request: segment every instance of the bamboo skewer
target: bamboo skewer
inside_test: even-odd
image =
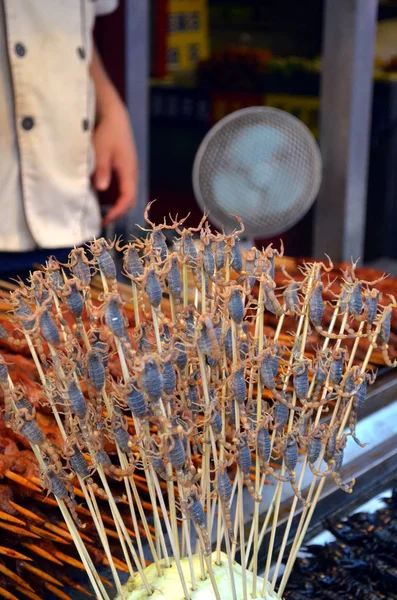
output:
[[[283,594],[291,570],[302,543],[323,487],[325,483],[325,478],[322,478],[319,483],[312,502],[308,511],[303,511],[294,542],[278,592],[279,594]],[[355,354],[359,345],[356,339],[349,361],[349,367],[353,364]],[[338,398],[331,420],[330,427],[331,427],[336,418],[339,408],[340,398]],[[371,344],[362,367],[364,371],[368,362],[373,349]],[[317,477],[314,477],[309,490],[308,499],[310,499],[313,492]],[[340,333],[343,333],[347,322],[347,312],[341,323]],[[319,408],[316,419],[315,425],[317,425],[321,417],[322,407]],[[322,450],[319,459],[319,465],[321,465],[325,450]],[[338,304],[335,310],[335,319],[340,306]],[[337,340],[336,347],[340,347],[340,340]],[[339,433],[345,429],[341,427]],[[335,323],[333,319],[330,326]]]
[[[264,304],[263,295],[264,291],[262,282],[260,282],[256,320],[258,324],[258,328],[260,332],[258,350],[260,354],[263,350],[263,318]],[[259,528],[259,503],[255,502],[254,508],[253,527],[254,549],[253,553],[256,557],[258,556]],[[260,485],[260,463],[259,454],[256,452],[255,465],[255,491],[260,496],[263,486]],[[257,423],[260,423],[262,416],[262,386],[259,375],[257,394]],[[253,567],[252,598],[256,598],[257,592],[257,579],[258,563],[255,559]],[[241,559],[242,565],[246,566],[246,560]],[[250,553],[247,552],[247,560]]]
[[[141,567],[145,569],[145,559],[134,506],[131,495],[131,481],[125,477],[124,481],[132,520],[140,554],[141,563]],[[107,547],[105,551],[112,568],[112,573],[117,572],[114,567],[107,542],[106,536],[102,525],[101,540],[104,540]],[[84,325],[81,323],[80,328],[87,351],[92,350]],[[112,412],[111,404],[105,390],[102,394],[109,416],[111,416]],[[120,464],[122,468],[126,468],[127,464],[125,458],[119,448],[117,448]],[[101,279],[105,295],[108,291],[107,280],[101,270]],[[117,522],[120,521],[118,508],[114,505],[112,511],[116,516],[115,524],[117,528]],[[159,566],[156,554],[153,555],[159,575],[161,574],[161,570]],[[119,593],[122,593],[121,586],[118,576],[115,582],[118,587]],[[98,517],[99,510],[95,501],[95,512]],[[146,536],[152,548],[151,535]],[[147,529],[146,517],[142,520]],[[96,525],[100,526],[100,521],[96,520]],[[126,551],[125,546],[123,546],[123,552]],[[133,573],[132,566],[130,566],[132,575]],[[151,588],[147,583],[147,589]],[[100,474],[101,478],[105,476]],[[129,565],[131,564],[127,561]]]
[[[367,305],[361,310],[353,265],[347,273],[327,331],[321,328],[324,305],[322,275],[330,269],[320,263],[304,265],[300,280],[286,286],[282,303],[272,269],[276,252],[271,248],[248,251],[240,264],[236,233],[226,235],[203,230],[180,231],[181,222],[154,226],[144,213],[150,227],[146,241],[129,243],[124,268],[132,286],[118,285],[107,253],[113,246],[100,239],[91,243],[92,259],[85,258],[82,249],[73,250],[68,264],[72,278],[62,272],[64,289],[53,287],[47,270],[31,277],[31,288],[13,287],[13,292],[38,307],[32,314],[14,298],[15,318],[22,310],[23,333],[62,439],[70,445],[78,440],[88,466],[95,468],[101,487],[77,476],[68,488],[72,502],[67,503],[66,491],[60,491],[61,497],[45,500],[51,506],[62,501],[70,538],[29,523],[29,533],[63,543],[77,542],[81,560],[72,564],[87,571],[98,597],[103,598],[103,583],[89,559],[86,544],[93,544],[93,536],[79,533],[71,518],[79,524],[78,515],[91,516],[100,542],[103,561],[110,566],[120,599],[125,595],[117,570],[126,570],[148,596],[156,586],[146,570],[145,537],[159,578],[167,578],[170,547],[184,597],[189,600],[202,585],[207,585],[213,597],[222,599],[222,586],[216,582],[218,569],[224,569],[230,579],[229,589],[232,599],[253,597],[274,594],[304,479],[309,466],[313,476],[277,594],[283,593],[328,474],[346,491],[332,454],[324,455],[332,434],[341,465],[347,424],[353,433],[356,419],[355,393],[344,393],[350,373],[354,386],[364,379],[374,347],[380,347],[386,357],[388,308],[371,324],[366,323]],[[44,472],[63,478],[63,455],[46,441],[38,446]],[[273,554],[285,482],[294,492],[277,557]],[[87,362],[99,341],[105,348],[107,367],[102,388],[95,385],[94,363]],[[261,528],[259,501],[269,477],[277,481]],[[161,231],[164,227],[177,230],[182,240],[176,252],[168,254]],[[270,530],[264,579],[258,577],[258,557],[269,525]],[[108,478],[119,472],[126,493],[118,506]],[[246,539],[244,516],[249,492],[254,501],[252,524]],[[315,463],[308,460],[309,442],[321,436],[322,448]],[[300,392],[297,366],[306,365],[307,386]],[[87,413],[80,396],[72,399],[70,381],[86,395]],[[26,432],[30,408],[25,413],[11,406]],[[298,450],[304,454],[298,479],[293,471]],[[314,357],[310,347],[315,333],[323,342]],[[98,498],[106,498],[112,519],[101,511]],[[238,576],[234,563],[238,541],[242,569]],[[125,563],[113,557],[112,546],[117,541]],[[342,340],[354,339],[349,360]],[[9,406],[8,389],[0,370],[0,384]],[[344,333],[350,316],[360,327]],[[62,299],[74,317],[72,323],[65,317]],[[125,314],[135,318],[131,338]],[[61,563],[67,555],[56,550],[52,559]],[[86,317],[72,305],[81,298]],[[84,499],[86,507],[74,507],[74,496]],[[117,462],[115,466],[107,455],[108,441]],[[330,410],[331,420],[319,422],[324,411]],[[360,343],[364,337],[371,343],[364,353]],[[91,281],[91,267],[98,269],[100,276]],[[214,555],[210,555],[212,534],[216,534]],[[153,510],[153,526],[148,522],[147,507]],[[293,328],[294,341],[284,333],[287,327]],[[338,334],[334,334],[340,310],[342,318]],[[274,335],[266,333],[270,314]],[[191,527],[195,533],[196,553],[192,549]],[[200,231],[200,241],[197,246],[191,234]],[[277,562],[270,582],[269,575],[273,558]],[[354,364],[356,354],[363,359],[360,368]],[[37,495],[36,479],[29,484]],[[133,416],[122,416],[128,406]],[[220,550],[226,548],[227,563]],[[31,544],[36,555],[41,548]]]
[[[308,281],[306,294],[301,316],[298,324],[296,338],[299,339],[301,328],[303,327],[302,341],[301,342],[299,356],[300,360],[304,355],[304,351],[306,344],[307,335],[309,323],[309,312],[308,300],[310,296],[313,280],[315,276],[314,267],[310,273]],[[266,565],[264,578],[264,582],[262,590],[262,594],[264,594],[268,580],[272,557],[276,530],[281,499],[281,493],[282,489],[281,482],[278,482],[278,490],[276,496],[275,504],[273,512],[273,519]],[[287,435],[290,433],[293,419],[293,411],[289,411],[289,416],[287,430]],[[292,398],[292,405],[296,406],[296,394],[294,390]],[[281,476],[284,475],[285,466],[284,459],[283,460],[281,471]],[[285,390],[288,383],[288,379],[286,376],[284,383]],[[292,353],[290,361],[292,362]]]
[[[84,545],[81,541],[74,523],[70,516],[68,511],[63,501],[56,497],[57,502],[70,533],[71,534],[77,550],[84,565],[94,590],[100,600],[110,600],[93,564]],[[45,470],[45,466],[42,460],[40,452],[37,446],[32,445],[32,449],[42,469]]]

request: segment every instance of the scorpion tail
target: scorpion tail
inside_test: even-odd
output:
[[[222,504],[225,522],[225,528],[227,529],[230,540],[232,544],[236,543],[236,541],[234,537],[234,530],[229,507],[228,503],[223,502]]]
[[[261,502],[262,500],[262,496],[261,496],[256,493],[248,474],[244,474],[244,481],[249,492],[251,496],[254,500],[256,502]]]
[[[77,513],[76,508],[76,503],[73,498],[68,498],[64,500],[67,507],[68,508],[74,522],[77,526],[79,528],[85,528],[86,525],[82,523]]]

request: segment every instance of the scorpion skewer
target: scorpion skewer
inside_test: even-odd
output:
[[[320,478],[313,500],[311,503],[310,508],[306,507],[303,512],[298,526],[298,530],[295,536],[294,541],[280,585],[278,593],[282,594],[290,574],[298,552],[303,540],[322,489],[325,482],[325,478]],[[340,398],[338,398],[329,426],[331,428],[335,420],[339,410]],[[368,362],[373,349],[372,344],[368,349],[366,357],[361,368],[365,371]],[[354,355],[358,347],[357,338],[349,362],[349,368],[353,363]],[[314,478],[309,490],[308,499],[313,495],[316,478]],[[318,426],[322,410],[321,406],[317,413],[314,427]],[[346,326],[348,314],[346,310],[341,326],[341,332]],[[321,465],[325,450],[325,448],[320,452],[319,465]],[[338,338],[336,346],[341,342]],[[339,432],[343,430],[341,425]],[[338,303],[335,310],[335,312],[338,308]]]
[[[223,597],[223,585],[216,580],[219,568],[229,577],[229,593],[233,599],[266,596],[281,598],[326,479],[350,493],[355,480],[342,480],[345,445],[356,438],[358,412],[365,400],[367,386],[374,381],[369,362],[372,354],[393,368],[396,362],[389,345],[394,298],[384,307],[374,282],[359,280],[353,262],[337,285],[329,280],[332,263],[304,263],[296,280],[282,267],[284,279],[277,271],[283,251],[272,248],[242,250],[239,239],[243,226],[228,234],[211,231],[205,215],[196,228],[184,228],[184,219],[175,218],[157,225],[149,218],[150,204],[145,211],[145,239],[134,238],[124,247],[119,240],[95,239],[88,244],[89,255],[81,248],[73,249],[65,266],[50,258],[44,270],[32,273],[28,285],[19,282],[11,291],[12,318],[20,332],[0,361],[0,387],[4,397],[5,423],[31,444],[39,459],[42,482],[55,497],[44,500],[48,506],[59,505],[70,533],[64,542],[78,541],[79,569],[86,568],[97,597],[108,599],[88,552],[95,536],[115,583],[119,599],[127,596],[117,570],[125,570],[147,598],[156,588],[156,577],[168,578],[168,567],[176,568],[175,592],[189,600],[204,584],[218,600]],[[22,375],[20,383],[13,383],[12,353],[26,343],[36,366],[33,397],[28,376]],[[273,552],[284,490],[293,494],[278,553]],[[59,436],[54,444],[40,428],[41,404],[48,404]],[[123,269],[132,286],[118,283],[113,250],[123,253]],[[303,505],[292,547],[284,562],[284,555],[299,500]],[[269,528],[264,579],[258,576],[258,556]],[[29,535],[44,535],[47,526],[29,523]],[[245,509],[248,501],[253,502],[253,518],[247,533]],[[77,530],[90,516],[94,526],[87,535]],[[60,531],[48,530],[49,543],[63,540]],[[165,234],[176,232],[179,242],[171,249]],[[262,497],[267,499],[265,520],[260,522]],[[38,478],[27,480],[36,498]],[[307,493],[301,494],[305,475],[311,478]],[[234,560],[238,552],[242,567],[238,574]],[[148,555],[153,566],[152,575],[146,569]],[[267,483],[275,483],[270,494],[265,494]],[[281,563],[287,564],[278,586]],[[57,549],[54,560],[65,561]],[[271,562],[275,561],[275,569],[269,581]],[[19,527],[5,520],[2,527]],[[5,476],[12,472],[6,463]]]

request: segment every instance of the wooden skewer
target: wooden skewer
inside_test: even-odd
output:
[[[80,489],[76,488],[76,496],[84,497],[96,527],[105,552],[105,560],[110,564],[117,585],[117,568],[121,566],[111,555],[108,537],[117,537],[120,541],[126,562],[121,564],[134,576],[130,555],[144,582],[147,594],[152,591],[152,586],[145,577],[144,568],[146,564],[141,537],[142,530],[147,537],[157,569],[160,575],[160,546],[165,557],[165,563],[169,563],[165,539],[160,520],[162,515],[172,549],[186,600],[190,593],[185,580],[180,559],[186,547],[194,589],[196,584],[190,541],[190,521],[182,520],[183,540],[182,551],[179,545],[179,532],[175,498],[183,499],[185,491],[177,479],[178,492],[172,481],[160,482],[145,452],[144,443],[140,440],[132,451],[140,453],[146,477],[135,480],[133,476],[124,479],[134,532],[130,532],[123,522],[121,514],[112,497],[108,482],[102,467],[98,468],[103,487],[110,497],[109,504],[114,521],[110,520],[116,531],[104,527],[106,514],[102,516],[93,490],[80,480]],[[222,377],[225,383],[229,364],[225,351],[222,364],[213,370],[205,363],[204,356],[198,351],[203,395],[205,399],[204,425],[199,417],[198,426],[202,431],[203,448],[201,452],[202,466],[201,491],[203,507],[207,515],[207,529],[210,537],[217,512],[217,545],[216,562],[220,562],[220,552],[226,522],[217,490],[212,496],[210,484],[212,461],[216,472],[218,461],[224,459],[226,436],[226,418],[224,413],[227,384],[223,383],[220,404],[222,416],[222,437],[217,446],[209,419],[210,398],[209,387]],[[259,535],[259,506],[255,502],[254,517],[247,546],[245,542],[243,503],[243,491],[244,479],[238,467],[233,484],[232,502],[237,488],[237,503],[235,517],[235,536],[240,538],[244,600],[247,600],[248,591],[245,568],[248,564],[252,545],[254,553],[249,566],[253,571],[251,596],[256,597],[258,568],[257,561],[258,552],[270,520],[272,522],[263,589],[263,593],[274,590],[296,508],[298,497],[294,497],[271,584],[268,580],[273,551],[283,486],[279,480],[262,529]],[[69,538],[60,537],[55,530],[48,534],[41,526],[30,525],[31,532],[45,534],[53,541],[68,543],[71,539],[75,542],[81,561],[75,561],[79,568],[87,570],[97,597],[104,600],[108,597],[84,544],[83,537],[77,529],[65,504],[57,499],[45,502],[59,505],[69,531]],[[318,483],[315,475],[307,499],[313,504],[305,506],[288,560],[279,592],[283,592],[290,573],[322,489],[325,477]],[[300,339],[299,358],[303,358],[307,344],[310,343],[308,306],[312,285],[320,266],[315,263],[305,273],[305,295],[302,314],[298,321],[295,336]],[[51,405],[52,397],[47,385],[48,374],[41,363],[40,339],[26,332],[25,335],[45,393]],[[209,304],[213,310],[217,309],[216,289],[217,281],[211,286],[212,297],[207,300],[204,270],[201,266],[201,289],[200,294],[194,279],[193,286],[195,307],[205,313]],[[263,298],[264,290],[261,280],[256,311],[255,336],[255,348],[259,354],[263,350],[264,314]],[[349,403],[343,403],[339,395],[332,414],[331,425],[337,420],[338,440],[343,433],[353,404],[353,397]],[[216,598],[220,599],[210,556],[203,556],[202,550],[204,546],[201,531],[197,530],[197,536],[202,576],[205,577],[204,563],[211,579]],[[133,367],[132,355],[124,353],[122,341],[113,336],[116,347],[124,381],[130,379],[129,369]],[[153,511],[157,549],[153,544],[150,529],[146,519],[144,501],[139,498],[138,488],[148,492]],[[142,314],[146,313],[147,300],[134,284],[132,290],[135,325],[140,324],[138,301],[142,303]],[[227,532],[225,537],[233,600],[236,596],[232,562],[236,551],[236,544],[231,548]],[[254,480],[256,494],[260,493],[265,483],[265,473],[261,474],[261,466],[257,455],[253,474],[248,475]],[[237,346],[237,325],[231,320],[232,346],[232,364],[233,370],[241,362]],[[186,306],[192,295],[189,283],[191,274],[185,261],[183,267],[183,305]],[[158,354],[162,352],[159,323],[163,315],[152,309],[153,328]],[[138,441],[142,432],[148,439],[156,427],[132,418]],[[230,265],[230,247],[226,247],[226,266],[219,275],[220,285],[229,284],[232,276]],[[257,404],[257,421],[262,417],[262,396],[269,397],[259,378],[256,394]],[[62,382],[64,377],[59,359],[61,354],[50,345],[50,350],[57,376]],[[283,380],[283,391],[292,389],[289,383],[296,348],[289,361],[287,374]],[[175,326],[176,308],[172,298],[162,300],[162,310],[167,304]],[[77,329],[88,349],[89,343],[84,324],[81,319],[77,324]],[[251,371],[248,398],[250,403],[254,394],[254,368],[247,363]],[[51,557],[71,565],[74,559],[58,551]],[[236,428],[238,433],[245,421],[236,402]],[[108,418],[112,417],[112,402],[104,391],[103,398]],[[278,318],[274,341],[280,339],[284,319],[284,315]],[[300,490],[307,465],[307,459],[305,455],[298,483],[294,489]],[[53,411],[61,433],[65,439],[64,425],[54,405]],[[364,359],[362,369],[364,373],[375,345],[373,341]],[[165,405],[159,400],[164,416],[168,419],[171,415],[171,402]],[[294,411],[290,410],[286,432],[287,436],[292,432]],[[60,320],[60,325],[64,341],[72,333]],[[117,448],[121,467],[125,468],[128,464],[126,456]],[[359,345],[360,339],[356,338],[349,363],[350,367]],[[177,401],[186,406],[180,380]],[[104,294],[108,294],[108,283],[101,272],[101,283]],[[193,366],[188,366],[180,377],[181,381],[193,372]],[[94,294],[100,299],[98,277],[93,286]],[[169,514],[163,496],[164,487],[168,491]],[[276,442],[276,431],[274,428],[271,440],[271,454]],[[322,410],[321,406],[317,411],[314,426],[318,425]],[[308,397],[314,392],[315,376],[311,381]],[[136,505],[142,520],[143,526],[138,523]],[[16,521],[11,527],[25,523],[15,517]],[[326,349],[330,338],[326,337],[322,348]],[[324,400],[327,390],[328,378],[322,394]],[[58,300],[54,294],[57,310],[61,316]],[[248,306],[247,310],[253,318],[255,311]],[[167,468],[169,476],[174,472],[169,463]],[[292,396],[293,406],[297,401],[295,391]],[[137,550],[133,547],[132,538],[137,540]],[[37,553],[37,546],[30,544],[31,550]],[[283,460],[281,475],[285,473],[285,461]],[[343,331],[348,317],[346,313],[342,327]],[[324,450],[319,458],[319,469],[323,458]],[[186,453],[190,460],[190,442]],[[197,459],[193,456],[193,464],[197,467]],[[5,525],[9,525],[10,518],[6,517]],[[339,347],[341,340],[337,340],[335,347]],[[41,456],[37,447],[39,463]],[[159,516],[158,503],[162,511]],[[35,496],[39,490],[34,487]],[[225,324],[221,332],[225,334]],[[77,507],[76,512],[83,510]]]
[[[20,527],[6,523],[0,522],[0,528],[11,532],[24,537],[34,538],[36,539],[40,539],[40,535],[38,535],[29,530],[24,529]]]
[[[87,497],[86,491],[82,488],[86,486],[80,480],[80,484],[87,502],[91,508],[91,512],[107,556],[112,569],[112,573],[117,587],[120,594],[123,595],[120,581],[115,568],[105,532],[96,500],[90,490],[91,497],[90,501]],[[127,494],[135,535],[140,553],[142,567],[145,568],[145,562],[142,544],[134,507],[131,495],[131,480],[134,486],[132,477],[131,479],[124,478],[124,482]],[[102,395],[110,418],[112,414],[112,406],[105,390],[102,390]],[[83,324],[81,324],[81,329],[84,341],[87,351],[91,351],[91,346]],[[127,468],[127,461],[117,446],[118,455],[122,468]],[[103,287],[106,294],[108,290],[106,279],[101,271],[101,276]],[[154,557],[159,575],[161,571],[158,565],[158,560],[155,552]],[[147,528],[146,517],[141,520]],[[152,541],[150,535],[148,537],[149,545],[151,545]],[[118,519],[119,514],[118,509],[116,513]],[[133,569],[131,573],[133,577]],[[140,506],[140,501],[137,505]]]
[[[26,597],[31,599],[32,600],[42,600],[38,595],[31,591],[21,586],[17,585],[16,587],[15,585],[15,590],[21,593]]]
[[[41,538],[49,539],[51,541],[56,542],[60,544],[66,545],[70,545],[70,542],[64,538],[61,537],[50,532],[33,525],[30,525],[30,529],[33,533],[37,533]]]
[[[303,330],[299,356],[300,360],[304,355],[309,324],[309,300],[314,279],[316,276],[315,267],[313,267],[309,273],[306,292],[302,310],[302,315],[300,316],[296,333],[296,339],[299,339],[301,330],[303,326]],[[262,593],[264,595],[266,590],[272,558],[279,511],[281,499],[282,485],[278,481],[277,492],[273,513],[272,528],[270,538],[263,584]],[[287,429],[287,437],[291,430],[293,422],[293,411],[290,411]],[[289,381],[289,376],[287,375],[284,380],[283,388],[286,389]],[[285,464],[285,460],[283,459],[281,471],[281,476],[284,476]],[[295,406],[296,402],[296,394],[294,390],[292,398],[292,405]],[[293,356],[291,352],[290,362],[292,365]]]
[[[55,497],[64,519],[73,538],[74,543],[83,563],[91,583],[100,600],[109,600],[108,595],[103,585],[88,553],[83,543],[82,542],[75,525],[63,501],[59,498]],[[42,459],[39,448],[36,446],[32,445],[32,449],[43,471],[45,470],[45,465]],[[54,558],[51,559],[55,562]]]
[[[0,546],[0,554],[7,556],[14,559],[32,561],[33,559],[13,549]]]
[[[33,512],[23,507],[11,500],[8,501],[8,502],[12,508],[13,508],[27,518],[31,520],[34,520],[40,523],[45,523],[45,519],[37,515]]]
[[[128,567],[128,565],[119,559],[113,557],[113,562],[117,569],[118,570],[122,572],[127,573],[129,572]],[[107,558],[105,557],[104,557],[103,561],[103,565],[110,566],[110,564]]]
[[[154,522],[156,530],[156,538],[159,539],[160,543],[162,549],[166,567],[170,566],[166,544],[157,509],[156,494],[155,490],[157,486],[154,485],[153,478],[158,478],[153,470],[149,468],[145,469],[147,478],[149,493],[153,508]],[[128,369],[124,354],[120,341],[116,338],[114,338],[116,347],[120,361],[123,375],[125,381],[128,381],[129,377]],[[142,446],[138,446],[143,464],[148,466],[148,462],[145,451]],[[139,423],[134,417],[134,423],[135,429],[138,435],[140,434],[141,428]]]
[[[91,514],[89,510],[79,506],[75,508],[77,513],[84,515],[89,516],[91,516]],[[82,540],[88,543],[94,544],[92,543],[94,543],[92,539],[90,538],[80,530],[78,530],[78,533]],[[69,533],[67,526],[65,523],[59,522],[58,524],[60,529],[62,530],[63,529],[65,534]],[[54,500],[51,502],[52,506],[57,506],[56,501]],[[53,499],[48,498],[47,497],[46,502]],[[72,536],[69,538],[73,540]],[[48,528],[51,529],[51,527]],[[113,520],[112,523],[113,525]]]
[[[172,480],[172,467],[170,463],[167,466],[167,474],[169,479],[167,482],[167,487],[169,498],[169,505],[171,520],[171,525],[175,542],[175,547],[179,557],[180,556],[179,539],[178,529],[175,505],[175,501],[174,486]],[[154,307],[151,307],[152,316],[157,348],[160,357],[162,353],[162,349],[160,335],[158,318],[156,310]],[[163,413],[166,418],[165,409]]]
[[[276,499],[278,492],[278,484],[277,484],[271,501],[267,510],[266,516],[261,529],[258,542],[258,547],[260,548],[262,544],[264,538],[272,515]],[[254,530],[255,529],[251,528],[249,544],[247,547],[247,562],[249,557],[250,552],[253,538]],[[257,558],[253,556],[248,567],[248,571],[252,571],[254,563]]]
[[[19,600],[16,596],[4,588],[2,587],[0,587],[0,595],[8,600]]]
[[[239,504],[238,508],[239,522],[240,538],[240,542],[241,564],[244,565],[246,564],[245,555],[245,535],[244,524],[243,501],[243,475],[239,468],[238,470],[237,476],[238,480],[238,490]],[[243,600],[247,600],[248,597],[247,592],[247,586],[246,569],[242,567],[242,582]]]
[[[19,576],[12,571],[0,562],[0,572],[13,582],[19,585],[32,591],[33,591],[30,585]]]
[[[63,563],[58,560],[50,553],[36,545],[35,544],[27,543],[22,542],[21,545],[30,550],[39,556],[48,560],[63,567]]]
[[[62,577],[62,581],[63,581],[69,586],[90,598],[92,598],[92,594],[81,585],[72,580],[68,577],[64,575]]]
[[[100,600],[109,600],[106,591],[101,582],[91,559],[88,554],[86,549],[79,536],[74,523],[68,512],[64,503],[60,498],[56,497],[56,500],[71,534],[76,547],[83,561],[92,585]],[[50,554],[32,544],[25,544],[25,546],[42,555],[45,553],[48,559],[54,562],[59,562],[60,566],[62,564]],[[31,443],[31,447],[42,470],[45,471],[45,466],[39,448]],[[44,373],[42,372],[40,363],[38,363],[37,356],[28,334],[24,334],[31,345],[30,347],[33,358],[36,356],[36,369],[38,364],[39,376],[44,378],[44,386],[45,382]],[[58,417],[60,424],[60,430],[65,440],[66,435],[62,424],[54,404],[52,407]],[[55,353],[55,351],[49,343],[50,352]],[[12,381],[9,381],[10,387],[13,386]],[[15,405],[12,407],[15,409]]]
[[[30,481],[24,477],[13,472],[9,470],[8,470],[3,474],[6,478],[11,480],[27,488],[39,493],[42,491],[41,488],[35,485]]]
[[[222,378],[224,382],[222,388],[221,397],[223,400],[223,406],[221,406],[222,432],[221,431],[221,437],[223,441],[225,439],[226,431],[225,401],[227,389],[226,379],[227,365],[227,357],[225,348],[223,348],[222,359]],[[222,527],[222,519],[218,519],[217,526],[216,558],[217,564],[220,564],[220,556],[223,533],[226,529],[226,527]],[[230,258],[229,252],[226,256],[226,280],[228,281],[230,274],[229,264]],[[219,458],[219,462],[222,463],[224,459],[224,445],[220,443]],[[222,337],[225,337],[227,323],[225,319],[222,322]],[[212,292],[213,300],[213,308],[215,301],[215,285],[214,283]],[[231,563],[233,560],[232,555],[230,559]],[[232,505],[232,498],[229,504]],[[235,550],[235,545],[233,545],[233,549]],[[234,494],[233,492],[232,497],[233,499]],[[236,487],[237,485],[237,479],[236,481]]]
[[[102,543],[105,543],[104,549],[107,554],[111,563],[112,559],[110,551],[108,546],[106,538],[106,534],[104,533],[103,526],[101,528],[101,521],[97,517],[97,513],[93,510],[94,505],[90,500],[87,494],[88,493],[84,493],[85,489],[85,483],[82,478],[78,476],[79,483],[89,507],[90,507],[90,514],[93,519],[99,534]],[[51,399],[51,407],[55,416],[62,435],[64,440],[66,440],[66,433],[54,403],[53,403]],[[92,583],[94,578],[96,581],[96,586],[102,587],[102,588],[105,593],[105,597],[107,597],[107,594],[101,583],[98,579],[97,574],[95,569],[90,578]],[[120,581],[118,577],[117,572],[114,567],[112,571],[115,581],[116,585],[120,591],[122,590]],[[80,554],[84,553],[85,549],[84,545],[80,542],[80,538],[83,535],[78,533],[79,545],[78,549]],[[65,383],[65,376],[61,367],[58,367],[59,376]],[[51,353],[53,357],[56,357],[56,350],[49,343],[49,348]],[[45,381],[44,373],[40,374],[40,370],[39,372],[40,378]],[[59,506],[59,500],[60,499],[56,498],[57,502]],[[71,532],[69,527],[69,530],[73,538],[73,533]],[[41,455],[36,454],[37,458]],[[131,568],[131,573],[133,573],[132,566]],[[45,469],[44,465],[41,467]],[[85,334],[84,327],[83,329]],[[36,367],[37,369],[37,362]]]
[[[332,333],[334,328],[339,311],[340,303],[338,302],[335,308],[334,313],[329,326],[328,333]],[[308,506],[304,507],[302,515],[295,538],[295,541],[299,535],[301,525],[304,521],[304,515],[306,515],[308,510]],[[310,503],[313,491],[313,487],[315,483],[315,479],[313,479],[308,493],[307,502]],[[340,328],[339,333],[342,334],[345,329],[348,315],[346,314],[343,319]],[[317,413],[315,421],[315,426],[317,426],[320,421],[322,411],[322,407],[320,407]],[[315,378],[313,378],[309,391],[308,397],[310,398],[314,388],[315,382]],[[324,340],[323,349],[324,351],[327,347],[329,342],[329,336]],[[337,339],[335,346],[337,348],[339,348],[341,341]],[[326,391],[324,391],[322,400],[325,397]],[[320,460],[318,464],[321,464]]]
[[[228,562],[228,566],[230,581],[232,596],[232,600],[237,600],[236,588],[234,575],[233,564],[231,556],[231,549],[230,542],[228,534],[225,534],[225,540],[226,550]],[[225,515],[224,510],[222,511],[223,517],[224,528],[226,529],[226,519]]]
[[[125,544],[127,544],[133,558],[136,567],[141,577],[146,590],[149,595],[152,593],[152,589],[148,581],[144,572],[138,556],[133,545],[117,506],[114,500],[102,467],[98,465],[98,472],[104,489],[108,497],[109,504],[123,550],[124,557],[128,566],[129,566],[131,577],[135,578],[135,574],[128,555]]]
[[[29,571],[38,577],[49,582],[62,587],[62,583],[60,582],[48,573],[39,569],[33,565],[30,564],[25,561],[22,561],[21,565],[22,563],[23,568]]]
[[[181,583],[183,590],[184,596],[186,600],[190,600],[190,595],[185,579],[184,574],[182,570],[181,564],[177,554],[171,527],[168,517],[164,501],[158,481],[157,477],[152,476],[157,492],[158,497],[164,516],[164,520],[169,538],[169,539],[174,556],[175,563]],[[153,475],[154,467],[150,467]]]
[[[188,528],[187,518],[183,515],[182,522],[185,538],[186,547],[187,551],[187,556],[189,561],[190,577],[191,577],[192,591],[195,591],[197,588],[197,584],[196,579],[193,562],[191,545],[190,532]],[[179,496],[182,500],[184,496],[182,487],[179,483],[178,487],[179,491]]]
[[[88,576],[96,594],[97,594],[99,599],[109,600],[108,595],[101,581],[89,555],[84,545],[80,541],[75,525],[64,504],[61,500],[57,499],[60,509],[67,524],[70,532],[74,540],[75,545],[78,550]]]
[[[48,522],[47,521],[44,525],[45,528],[58,534],[68,540],[73,541],[72,537],[68,531],[66,531],[60,527]]]
[[[273,592],[277,581],[278,575],[288,538],[294,515],[295,515],[296,506],[298,501],[298,498],[296,494],[294,494],[292,505],[289,512],[289,516],[286,525],[278,557],[273,575],[272,582],[271,581],[270,591]],[[297,489],[300,490],[302,485],[303,479],[305,472],[306,464],[307,460],[307,456],[305,456],[297,486]]]
[[[258,554],[259,530],[259,503],[255,501],[254,506],[253,526],[254,536],[254,558],[252,588],[252,598],[256,598],[257,592],[257,581],[258,563],[257,558]],[[263,322],[264,316],[264,297],[263,299],[264,290],[262,282],[260,282],[256,319],[257,324],[258,322],[259,336],[258,350],[260,354],[263,350],[263,344],[264,340],[263,331],[264,326]],[[261,477],[261,466],[258,452],[257,451],[255,461],[255,490],[259,497],[261,491],[260,481]],[[259,374],[257,389],[257,423],[259,424],[262,417],[262,386]],[[246,561],[242,556],[241,563],[244,569],[246,566]],[[246,555],[248,561],[248,551]]]
[[[310,507],[305,507],[301,517],[287,563],[279,588],[278,593],[282,594],[284,590],[301,545],[305,535],[323,487],[325,483],[325,478],[321,478],[312,503]],[[336,418],[338,413],[340,401],[340,397],[338,397],[329,426],[330,430]],[[366,359],[363,364],[365,372],[373,347],[371,344],[367,353]],[[355,352],[357,351],[358,343],[355,343],[350,357],[349,366],[353,364]],[[309,490],[308,500],[311,499],[317,477],[314,477]],[[347,311],[343,318],[340,330],[342,334],[346,326],[348,316]],[[317,426],[321,416],[322,408],[321,406],[317,413],[315,424]],[[325,447],[320,454],[318,463],[321,465],[325,451]],[[339,347],[341,340],[337,340],[335,347]],[[337,305],[337,310],[339,305]]]
[[[0,511],[0,519],[5,520],[11,523],[15,523],[14,524],[26,526],[26,523],[23,521],[1,510]]]
[[[123,599],[123,592],[122,587],[112,554],[109,545],[105,528],[102,520],[100,511],[94,494],[91,488],[86,486],[84,481],[81,478],[80,484],[84,493],[86,501],[93,519],[96,528],[106,555],[118,593],[119,593]]]
[[[67,594],[58,588],[54,586],[50,583],[45,583],[45,587],[55,595],[63,600],[73,600]]]

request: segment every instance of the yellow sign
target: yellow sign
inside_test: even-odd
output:
[[[312,132],[317,139],[319,136],[319,118],[320,98],[313,96],[306,96],[282,94],[266,94],[264,98],[264,105],[274,107],[285,111],[295,116],[307,126]]]
[[[193,70],[196,66],[197,62],[208,57],[209,53],[208,6],[208,0],[169,0],[168,17],[167,50],[167,65],[170,71],[175,70]]]

